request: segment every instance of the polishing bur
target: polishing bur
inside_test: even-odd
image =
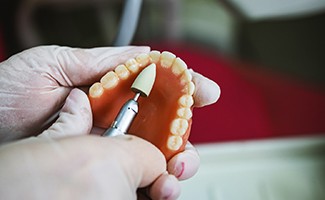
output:
[[[131,87],[131,90],[136,93],[140,93],[141,96],[145,97],[149,96],[150,93],[154,84],[155,79],[156,75],[156,65],[153,63],[152,63],[144,69],[143,70],[137,77],[133,83]]]

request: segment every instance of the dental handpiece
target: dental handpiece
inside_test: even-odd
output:
[[[149,96],[150,93],[154,83],[156,75],[156,66],[154,63],[143,69],[143,70],[137,77],[133,83],[131,87],[131,90],[136,93],[135,94],[134,98],[127,101],[121,108],[115,119],[111,125],[105,132],[102,136],[113,136],[122,135],[127,133],[132,123],[138,112],[138,98],[141,96],[145,97]]]
[[[134,98],[129,100],[123,105],[115,119],[111,125],[111,127],[107,129],[103,136],[115,136],[119,135],[126,134],[134,119],[138,112],[138,104],[137,100],[140,95],[140,93],[136,93],[136,94]]]

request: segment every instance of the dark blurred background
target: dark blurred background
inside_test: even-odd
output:
[[[171,51],[186,61],[189,66],[218,82],[222,91],[220,101],[216,105],[196,111],[192,140],[198,142],[224,141],[238,139],[245,139],[316,134],[324,134],[325,128],[325,1],[309,0],[274,1],[196,0],[167,1],[144,0],[138,25],[132,44],[139,45],[150,45],[154,49]],[[110,46],[114,44],[124,4],[122,0],[41,0],[37,1],[27,0],[5,0],[1,6],[1,21],[0,28],[2,60],[29,47],[46,44],[53,44],[80,47]]]

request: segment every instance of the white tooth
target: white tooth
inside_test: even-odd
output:
[[[192,106],[194,103],[193,97],[190,95],[183,95],[181,98],[180,96],[179,103],[182,107],[188,107],[188,108]]]
[[[154,50],[150,52],[149,53],[150,61],[153,63],[158,63],[160,59],[161,54],[160,53],[159,51]]]
[[[181,83],[184,84],[189,82],[192,81],[192,76],[189,70],[185,70],[183,73],[183,75],[181,77]]]
[[[183,90],[183,92],[189,95],[193,95],[195,91],[195,84],[192,82],[188,82],[185,86]]]
[[[182,118],[188,120],[192,117],[192,112],[190,108],[179,108],[177,111],[177,115]]]
[[[106,72],[105,76],[102,77],[100,81],[104,88],[107,89],[113,88],[118,84],[119,80],[118,76],[113,72],[111,71],[107,73]]]
[[[187,120],[180,118],[178,118],[173,120],[170,127],[170,131],[173,135],[177,135],[181,136],[185,134],[187,130],[189,125]]]
[[[139,63],[134,59],[132,58],[128,60],[125,64],[125,65],[127,68],[129,70],[134,73],[136,73],[139,69]]]
[[[175,151],[179,149],[182,146],[183,142],[182,138],[179,136],[170,136],[167,141],[167,145],[168,149]]]
[[[138,62],[140,67],[144,67],[145,66],[149,63],[150,59],[149,55],[144,53],[142,54],[141,54],[136,57],[136,61]]]
[[[187,66],[185,62],[181,59],[180,58],[176,58],[172,66],[172,71],[175,75],[179,75],[183,73],[187,68]]]
[[[114,69],[116,70],[114,70],[116,74],[117,74],[120,79],[124,80],[128,78],[130,74],[129,70],[127,69],[125,65],[119,65]]]
[[[162,67],[168,68],[171,67],[176,57],[173,53],[165,51],[161,53],[160,63]]]
[[[101,96],[103,94],[104,90],[101,84],[102,83],[96,82],[98,83],[95,83],[91,86],[89,90],[89,94],[92,98],[96,98]]]

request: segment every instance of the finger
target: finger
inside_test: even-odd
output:
[[[58,72],[54,72],[50,74],[62,85],[67,86],[80,86],[89,85],[96,81],[98,81],[107,71],[111,70],[118,65],[123,63],[141,53],[148,53],[150,49],[149,47],[126,46],[124,47],[106,47],[87,49],[73,48],[65,47],[51,46],[50,48],[55,48],[51,51],[54,55],[50,58],[53,58],[55,62],[59,64],[57,68]]]
[[[215,103],[219,98],[221,93],[220,88],[215,82],[203,76],[202,75],[191,70],[191,73],[193,77],[193,81],[196,87],[195,89],[194,96],[195,103],[194,106],[197,107],[201,107]]]
[[[109,137],[110,138],[104,137],[111,143],[105,147],[105,152],[114,152],[115,157],[117,157],[124,170],[124,172],[128,175],[128,179],[133,187],[134,191],[138,188],[145,187],[153,183],[166,169],[166,162],[164,157],[160,150],[148,141],[132,135],[119,135],[121,136]]]
[[[165,173],[164,173],[155,181],[149,189],[149,196],[154,200],[164,199],[169,200],[173,200],[178,198],[180,194],[181,190],[180,184],[175,176]]]
[[[191,143],[188,142],[186,146],[185,151],[180,153],[176,155],[170,160],[169,161],[167,165],[167,169],[169,173],[174,175],[178,180],[184,180],[189,178],[193,176],[197,171],[199,167],[200,163],[200,159],[198,153]]]
[[[62,137],[78,135],[84,135],[89,134],[90,130],[92,126],[92,115],[90,105],[86,94],[78,89],[73,89],[68,96],[66,100],[64,105],[60,111],[58,119],[46,130],[42,132],[39,136],[40,137],[60,138]]]

